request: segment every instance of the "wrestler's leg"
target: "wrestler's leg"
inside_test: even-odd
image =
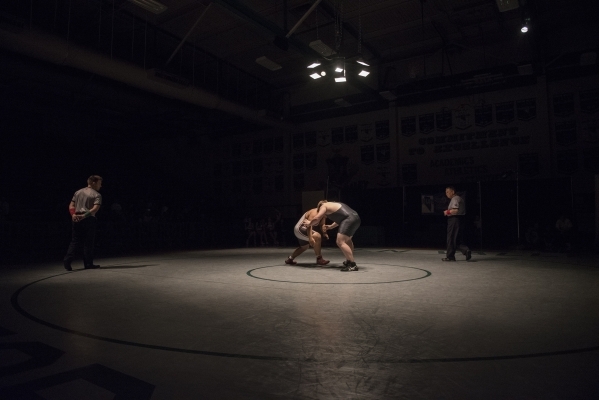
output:
[[[315,242],[313,247],[316,255],[316,263],[319,265],[327,265],[330,261],[323,258],[321,253],[322,241],[322,237],[320,233],[318,232],[313,231],[312,235],[314,239]]]
[[[294,259],[304,252],[306,250],[309,248],[309,244],[305,244],[307,245],[300,246],[294,250],[294,251],[290,257],[292,259]]]
[[[321,246],[322,244],[321,235],[319,232],[313,231],[312,234],[312,236],[315,242],[314,246],[313,246],[316,256],[321,256]]]
[[[336,241],[337,245],[340,249],[348,261],[354,262],[353,251],[353,243],[350,236],[340,233],[338,233]]]

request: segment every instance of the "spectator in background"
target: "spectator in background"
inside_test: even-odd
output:
[[[271,238],[274,246],[278,246],[278,241],[276,227],[275,223],[271,217],[269,217],[267,221],[266,229],[269,237]]]
[[[266,232],[266,224],[267,226],[266,219],[262,218],[256,223],[255,230],[256,228],[256,233],[259,239],[260,243],[261,246],[265,246],[269,245]]]
[[[246,247],[249,247],[249,243],[251,239],[253,242],[253,246],[256,247],[256,231],[254,222],[253,222],[251,217],[245,217],[244,222],[244,227],[247,235],[246,242]]]
[[[125,220],[125,216],[124,215],[121,204],[116,200],[112,203],[111,208],[111,220],[114,222],[121,222]]]
[[[573,225],[569,218],[565,214],[561,214],[556,222],[555,226],[556,230],[556,236],[554,244],[557,247],[558,251],[563,251],[561,250],[570,251],[571,249],[571,233]]]

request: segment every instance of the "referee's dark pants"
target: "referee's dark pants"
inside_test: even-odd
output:
[[[449,259],[455,259],[455,255],[457,248],[461,251],[464,256],[469,249],[463,242],[464,220],[464,216],[461,215],[457,216],[458,215],[448,217],[447,234],[447,250],[446,257]]]
[[[83,258],[85,267],[89,267],[93,265],[93,256],[95,236],[96,235],[97,219],[94,217],[88,217],[80,221],[72,223],[72,238],[67,253],[64,258],[64,262],[70,264],[75,257],[77,251],[83,246]]]

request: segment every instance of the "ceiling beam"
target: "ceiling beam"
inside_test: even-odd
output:
[[[271,21],[249,8],[240,1],[236,0],[214,0],[213,2],[241,18],[251,23],[259,28],[267,31],[275,37],[286,37],[287,32]],[[301,41],[297,40],[293,37],[287,38],[288,42],[304,55],[313,57],[317,53],[312,49]]]
[[[359,42],[360,32],[357,30],[350,24],[344,21],[343,20],[342,25],[343,29],[345,30]],[[322,10],[332,19],[336,18],[335,17],[335,11],[327,2],[322,2],[321,5]],[[371,53],[375,59],[380,59],[381,57],[377,50],[372,47],[366,43],[360,44]]]

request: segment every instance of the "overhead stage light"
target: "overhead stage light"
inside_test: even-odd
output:
[[[346,82],[346,77],[344,76],[340,77],[336,77],[335,80],[337,82]]]
[[[524,33],[528,32],[529,31],[530,19],[531,18],[525,18],[523,22],[523,24],[521,28],[521,32]]]
[[[321,63],[317,61],[318,62],[315,62],[309,65],[307,68],[314,68],[321,65]]]
[[[321,75],[317,73],[314,73],[310,75],[311,78],[316,79],[317,79],[321,78]]]
[[[369,71],[363,70],[357,75],[365,77],[369,75],[370,73]]]
[[[356,63],[366,66],[370,66],[370,64],[368,64],[368,63],[364,61],[362,57],[361,57],[355,61],[358,62]]]

